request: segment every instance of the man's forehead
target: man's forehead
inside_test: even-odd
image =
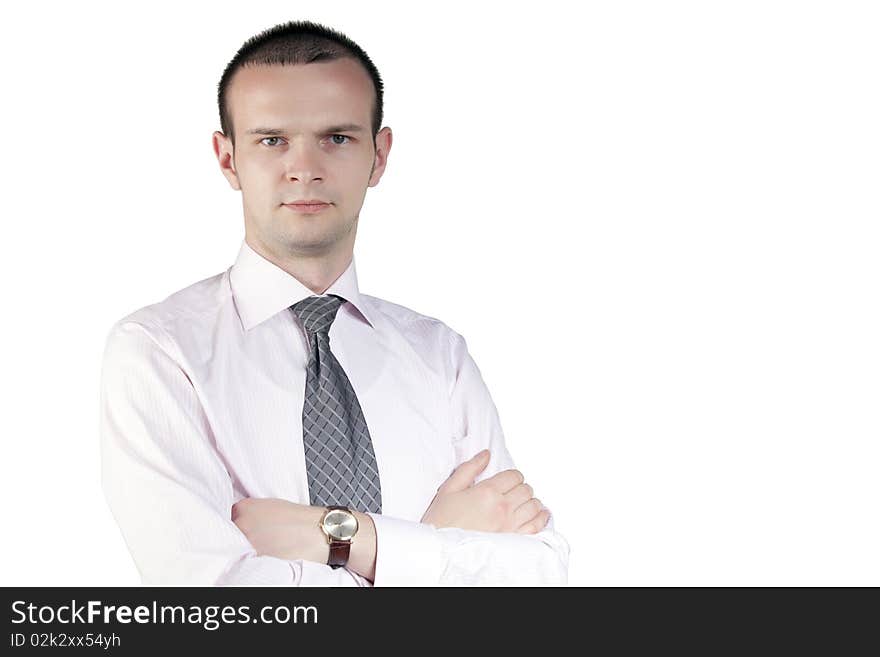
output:
[[[276,135],[281,131],[306,132],[362,132],[370,121],[374,94],[371,86],[364,86],[347,75],[329,75],[326,68],[320,75],[310,74],[300,78],[295,71],[314,64],[290,66],[262,66],[241,68],[231,84],[229,106],[236,117],[236,122],[244,134]]]
[[[367,73],[359,63],[349,58],[303,64],[251,64],[243,66],[236,71],[229,82],[229,91],[234,95],[264,94],[268,96],[301,92],[305,95],[334,95],[372,92],[373,84]]]
[[[242,134],[268,136],[306,133],[319,134],[346,132],[356,134],[368,131],[371,118],[371,106],[366,102],[359,112],[354,103],[330,104],[302,103],[291,100],[289,102],[267,103],[246,102],[234,105],[236,117],[237,131]]]

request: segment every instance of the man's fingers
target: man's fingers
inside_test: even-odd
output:
[[[520,526],[516,531],[517,533],[530,534],[538,533],[545,528],[549,519],[550,515],[549,511],[545,509],[546,510],[541,511],[536,518]]]
[[[504,495],[508,493],[517,486],[523,483],[524,477],[522,473],[515,469],[510,469],[499,472],[483,481],[478,485],[490,486]]]
[[[531,486],[527,483],[523,482],[514,487],[505,494],[505,501],[509,504],[510,508],[516,509],[521,505],[533,498],[534,492]]]
[[[489,450],[485,449],[475,455],[470,459],[461,463],[439,489],[445,492],[452,492],[466,489],[471,485],[476,477],[489,464]]]
[[[516,508],[513,514],[513,527],[519,527],[531,521],[536,520],[543,508],[542,503],[536,498],[531,498]]]

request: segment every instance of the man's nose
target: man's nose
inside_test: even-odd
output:
[[[284,160],[285,168],[285,174],[288,180],[310,181],[324,176],[322,155],[319,144],[311,144],[303,142],[291,143]]]

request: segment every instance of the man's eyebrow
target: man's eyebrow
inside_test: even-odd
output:
[[[344,132],[363,132],[364,128],[360,125],[352,123],[347,123],[328,127],[322,130],[322,134]],[[279,136],[286,134],[286,131],[282,129],[265,127],[259,127],[246,131],[246,134],[260,135]]]

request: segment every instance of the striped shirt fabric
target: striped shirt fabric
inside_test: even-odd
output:
[[[241,498],[278,498],[310,504],[302,437],[302,412],[309,348],[306,334],[289,307],[315,293],[243,242],[235,262],[228,270],[196,283],[118,320],[109,331],[103,356],[100,394],[102,482],[107,502],[145,584],[180,585],[415,586],[555,586],[566,585],[570,545],[556,530],[553,515],[539,534],[499,533],[436,527],[420,522],[438,488],[459,464],[488,447],[491,460],[476,482],[516,466],[506,446],[496,408],[463,337],[439,320],[359,291],[354,256],[345,272],[324,292],[345,298],[329,331],[332,351],[348,375],[367,421],[379,470],[383,502],[381,514],[369,513],[376,527],[377,557],[373,583],[352,571],[305,560],[289,560],[258,554],[231,519],[231,507]]]

